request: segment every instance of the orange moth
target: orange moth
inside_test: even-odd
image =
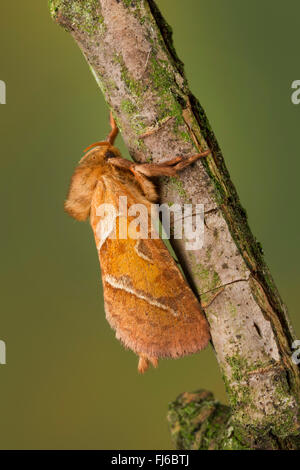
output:
[[[147,229],[141,230],[138,238],[131,236],[131,224],[133,217],[125,216],[119,208],[120,198],[124,198],[129,209],[132,204],[141,204],[147,208],[146,217],[150,220],[151,204],[157,200],[157,194],[154,184],[149,178],[156,176],[172,176],[200,158],[208,155],[210,150],[187,158],[176,157],[166,162],[157,164],[138,164],[124,159],[117,148],[113,146],[118,130],[112,115],[110,119],[112,129],[106,141],[91,145],[79,163],[72,177],[69,191],[65,204],[65,211],[77,220],[84,221],[89,217],[94,234],[101,267],[106,317],[110,325],[116,332],[116,337],[139,356],[138,370],[142,373],[146,371],[150,363],[156,368],[159,358],[175,358],[194,353],[206,347],[210,339],[209,327],[201,306],[186,282],[164,243],[159,237],[152,238]],[[103,208],[108,206],[117,209],[109,218]],[[150,229],[152,224],[146,224]]]

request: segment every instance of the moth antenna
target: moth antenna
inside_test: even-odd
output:
[[[92,144],[85,149],[84,150],[85,153],[91,149],[98,146],[106,146],[107,144],[107,142],[105,141],[98,141],[100,142],[96,142]]]
[[[107,142],[112,145],[113,145],[118,133],[118,128],[115,120],[111,111],[110,112],[110,120],[111,130],[107,138]]]
[[[111,130],[106,140],[107,141],[102,141],[96,142],[92,144],[85,149],[84,150],[85,153],[91,149],[98,146],[106,146],[108,142],[111,145],[113,145],[118,133],[118,128],[115,120],[113,116],[111,110],[110,112],[110,120]]]

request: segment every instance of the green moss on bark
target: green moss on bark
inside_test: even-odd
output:
[[[223,449],[230,450],[239,450],[248,448],[245,442],[242,441],[240,435],[235,429],[231,422],[231,409],[215,400],[211,392],[202,390],[192,393],[185,393],[181,395],[173,402],[169,405],[168,420],[174,445],[177,449],[192,450],[219,450]]]
[[[105,31],[105,26],[103,17],[101,13],[100,4],[98,0],[49,0],[49,7],[52,18],[56,20],[60,14],[64,18],[64,22],[68,29],[76,29],[87,33],[90,35],[94,35],[99,30]]]

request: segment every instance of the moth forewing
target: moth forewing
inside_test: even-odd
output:
[[[105,190],[100,182],[96,185],[91,204],[91,223],[94,233],[101,266],[106,318],[116,332],[116,336],[127,347],[133,350],[140,357],[139,372],[145,371],[149,362],[156,365],[159,357],[176,358],[199,351],[206,346],[210,338],[208,326],[200,306],[162,240],[151,238],[151,229],[150,204],[141,193],[136,196],[136,187],[125,186],[123,181],[116,185],[116,174],[113,178],[105,176]],[[133,203],[140,203],[142,199],[146,203],[147,231],[144,224],[140,237],[132,236],[131,226],[135,218],[129,214]],[[109,219],[98,209],[104,204],[112,204],[115,209]],[[124,210],[120,211],[118,200],[127,194],[127,217],[124,219]],[[120,225],[125,219],[127,224],[127,238],[120,237]]]

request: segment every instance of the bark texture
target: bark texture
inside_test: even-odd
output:
[[[208,391],[182,395],[170,405],[169,420],[175,445],[180,448],[267,448],[297,448],[299,444],[299,370],[291,359],[291,345],[294,339],[287,317],[287,313],[264,261],[261,247],[249,229],[246,215],[228,173],[218,144],[201,105],[189,90],[182,64],[173,46],[171,29],[161,15],[153,0],[50,0],[50,9],[54,20],[71,33],[81,49],[115,117],[129,151],[135,161],[161,162],[177,155],[188,155],[211,148],[211,156],[187,169],[177,177],[161,179],[159,183],[161,202],[204,204],[206,229],[204,247],[197,251],[185,251],[185,239],[171,242],[195,293],[206,303],[220,290],[220,294],[205,311],[211,328],[212,340],[228,394],[231,408],[217,403]]]

